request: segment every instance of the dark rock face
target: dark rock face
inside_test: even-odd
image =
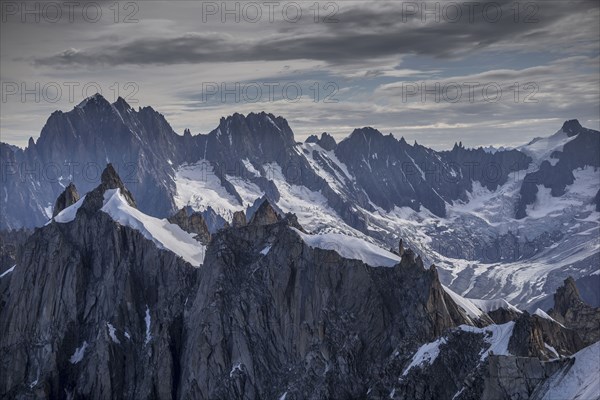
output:
[[[325,132],[321,133],[321,137],[317,143],[318,144],[324,149],[328,151],[334,150],[337,145],[336,141],[335,140],[332,136]]]
[[[169,222],[176,224],[186,231],[192,233],[196,234],[195,238],[203,244],[208,244],[210,241],[211,235],[207,224],[201,212],[195,212],[188,208],[182,208],[174,215],[168,218]]]
[[[481,398],[483,400],[511,399],[529,399],[539,385],[550,377],[564,365],[568,360],[564,360],[547,363],[543,362],[536,358],[524,357],[502,356],[491,356],[488,362],[488,367],[486,372],[484,388]]]
[[[516,320],[512,335],[510,339],[508,348],[511,353],[519,356],[534,357],[541,360],[549,360],[557,357],[556,355],[546,347],[546,344],[553,347],[560,355],[570,355],[575,353],[585,346],[578,333],[574,330],[566,328],[555,322],[535,315],[530,315],[525,312]]]
[[[511,309],[501,307],[495,310],[493,310],[487,313],[490,318],[497,324],[503,324],[518,319],[520,315],[519,313]]]
[[[306,138],[305,143],[318,143],[319,138],[318,136],[313,134]]]
[[[334,150],[337,145],[336,141],[332,136],[325,132],[321,133],[321,138],[315,135],[311,135],[304,141],[307,143],[316,143],[325,150],[329,151]]]
[[[600,274],[595,274],[582,277],[576,280],[576,285],[581,296],[582,301],[587,304],[593,307],[600,307]]]
[[[244,212],[242,211],[235,211],[233,215],[232,224],[231,222],[232,227],[236,228],[238,227],[242,227],[246,225],[246,217]]]
[[[273,224],[277,222],[281,219],[279,215],[275,210],[269,201],[265,199],[258,208],[253,214],[249,223],[249,224],[254,225],[268,225]]]
[[[504,399],[509,400],[541,398],[545,390],[544,384],[560,370],[573,363],[573,359],[567,357],[584,346],[575,332],[549,320],[524,313],[517,319],[512,329],[508,349],[512,355],[496,355],[491,352],[482,358],[482,352],[490,348],[490,343],[485,341],[485,334],[458,329],[450,331],[437,340],[437,350],[428,350],[435,355],[433,361],[426,362],[403,373],[396,371],[400,377],[389,397],[396,399],[424,399],[495,400]],[[550,353],[544,343],[554,347],[558,354]],[[379,398],[388,397],[386,391],[371,398]],[[498,327],[490,326],[492,332]]]
[[[532,160],[530,157],[516,150],[499,151],[492,153],[486,152],[482,148],[474,149],[467,149],[460,145],[455,145],[451,152],[442,152],[444,160],[451,166],[460,167],[460,179],[456,179],[458,184],[470,190],[469,180],[477,181],[484,187],[492,191],[496,190],[500,186],[507,182],[510,173],[526,169]]]
[[[10,198],[0,196],[0,229],[4,230],[9,229],[17,229],[23,227],[30,228],[36,226],[40,226],[47,222],[50,216],[46,212],[45,207],[50,205],[51,201],[55,200],[58,193],[62,188],[56,190],[56,193],[49,194],[50,191],[45,184],[40,189],[24,182],[28,182],[25,172],[28,172],[27,164],[23,164],[22,160],[25,156],[25,152],[21,149],[4,143],[0,143],[0,172],[2,175],[2,189],[6,190],[5,194],[10,193]],[[44,201],[40,203],[39,199],[42,195],[40,191],[44,192]]]
[[[64,209],[68,207],[77,202],[80,198],[75,186],[73,183],[70,183],[61,194],[57,199],[54,207],[52,216],[54,217]]]
[[[490,330],[479,332],[460,329],[451,330],[436,340],[435,346],[427,345],[427,352],[434,355],[431,359],[406,370],[407,361],[398,354],[397,359],[402,360],[399,365],[405,367],[397,369],[398,364],[390,364],[387,370],[393,370],[398,379],[392,383],[393,390],[389,392],[389,387],[368,398],[421,399],[454,399],[469,400],[528,399],[534,393],[557,371],[573,361],[565,357],[582,348],[583,344],[575,332],[549,320],[523,313],[513,325],[507,350],[513,355],[494,355],[486,336],[498,330],[498,326],[489,326]],[[553,346],[558,354],[552,353],[544,345]],[[491,353],[482,355],[489,348]]]
[[[220,231],[213,239],[207,253],[201,281],[187,320],[188,336],[183,348],[181,392],[196,398],[279,398],[287,391],[289,398],[361,398],[367,391],[370,383],[385,374],[386,359],[397,349],[415,348],[417,340],[432,339],[448,328],[469,321],[443,290],[434,269],[427,270],[406,258],[395,268],[367,268],[359,261],[343,259],[335,252],[310,248],[288,226],[288,219],[270,225],[250,224],[245,228]],[[268,254],[257,259],[255,255],[268,245]]]
[[[570,277],[564,281],[564,285],[558,288],[554,296],[554,307],[547,313],[553,318],[564,325],[578,332],[585,344],[588,345],[597,342],[600,338],[600,308],[589,306],[582,301],[574,279]]]
[[[21,229],[22,230],[8,231],[0,231],[0,275],[15,264],[19,254],[22,250],[22,247],[28,238],[33,232],[29,230]]]
[[[206,210],[201,213],[207,225],[209,232],[212,234],[225,227],[228,226],[228,222],[225,219],[215,212],[213,208],[209,206]]]
[[[17,267],[17,260],[23,251],[23,247],[32,232],[27,230],[23,229],[19,230],[7,232],[5,231],[0,231],[0,310],[4,309],[8,300],[8,293],[14,271]]]
[[[12,275],[6,302],[0,310],[1,338],[0,393],[7,398],[88,398],[92,399],[115,398],[170,398],[176,396],[185,297],[195,285],[197,271],[172,253],[159,249],[135,230],[115,224],[106,213],[80,209],[75,220],[66,224],[52,223],[35,231],[25,245]]]
[[[441,344],[439,354],[433,362],[424,368],[412,368],[405,376],[402,370],[398,370],[399,383],[394,383],[393,395],[381,392],[379,397],[374,396],[370,398],[382,398],[387,397],[397,399],[432,399],[451,399],[469,382],[474,378],[473,373],[478,369],[480,362],[480,351],[486,348],[483,335],[460,331],[453,331],[446,336],[445,342]]]
[[[584,129],[581,125],[578,120],[574,119],[575,120],[571,120],[565,121],[562,127],[563,132],[567,133],[567,136],[570,137],[574,136],[580,133]]]
[[[395,206],[407,206],[417,210],[423,205],[439,216],[445,216],[445,206],[444,199],[434,192],[432,186],[426,183],[427,176],[421,173],[419,163],[432,160],[418,148],[410,146],[403,140],[399,141],[392,136],[385,136],[375,129],[371,128],[355,129],[350,136],[339,143],[335,150],[336,155],[349,169],[356,178],[358,183],[374,203],[386,210],[390,210]]]

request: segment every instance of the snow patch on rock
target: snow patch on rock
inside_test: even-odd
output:
[[[306,234],[294,228],[292,228],[302,239],[308,246],[328,250],[333,250],[345,258],[359,260],[373,267],[392,267],[401,261],[400,257],[371,243],[359,238],[336,233],[329,233],[314,235]]]
[[[448,293],[454,302],[466,312],[468,316],[474,318],[478,318],[484,315],[484,312],[468,299],[461,296],[456,293],[447,287],[442,285],[443,289]]]
[[[53,218],[54,221],[60,223],[67,223],[72,221],[75,219],[77,211],[80,208],[84,201],[86,196],[84,195],[76,202],[70,206],[64,209]]]
[[[146,215],[137,209],[129,205],[118,189],[111,189],[104,192],[104,205],[100,210],[110,215],[117,222],[124,226],[128,226],[141,232],[145,238],[154,242],[159,248],[171,251],[182,258],[187,262],[194,266],[199,266],[203,263],[205,254],[205,246],[201,245],[190,233],[186,232],[176,225],[170,223],[165,219],[160,219]]]
[[[496,299],[490,300],[474,299],[468,298],[466,299],[483,311],[487,313],[497,310],[502,309],[510,310],[520,314],[522,311],[517,308],[504,299]]]
[[[87,341],[84,341],[81,347],[77,348],[69,360],[71,364],[76,364],[80,362],[83,358],[85,354],[85,350],[87,349],[88,345]]]
[[[407,368],[403,371],[403,376],[406,376],[410,370],[414,367],[421,367],[427,364],[432,364],[438,356],[440,351],[440,346],[447,343],[446,337],[442,337],[433,342],[422,345],[416,352]]]
[[[13,272],[16,266],[16,264],[14,265],[10,268],[5,271],[1,274],[0,273],[0,278],[2,278],[7,275]]]
[[[574,363],[566,365],[550,377],[544,385],[545,393],[541,400],[566,399],[600,399],[600,381],[597,376],[600,376],[600,341],[581,350],[572,356]]]

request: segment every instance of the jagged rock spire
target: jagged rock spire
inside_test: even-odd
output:
[[[179,210],[176,214],[168,218],[168,221],[177,225],[187,232],[195,234],[195,239],[204,244],[209,244],[211,237],[208,226],[201,212],[189,212],[189,210],[184,207]]]
[[[317,135],[313,134],[312,133],[305,141],[305,143],[318,143],[319,139]]]
[[[235,211],[233,215],[232,224],[231,222],[232,227],[242,227],[246,225],[246,217],[244,212],[242,211]]]
[[[326,132],[323,132],[320,139],[318,143],[322,148],[328,151],[334,150],[337,145],[337,144],[334,138]]]
[[[326,132],[322,132],[320,139],[316,134],[314,134],[309,136],[305,141],[307,143],[315,143],[322,147],[326,151],[334,150],[337,145],[336,141],[331,135]]]
[[[554,302],[555,300],[554,310],[559,313],[563,315],[567,312],[568,309],[581,303],[582,303],[581,297],[578,289],[573,278],[570,276],[564,280],[564,285],[558,288],[554,295]]]
[[[100,185],[86,195],[86,199],[81,207],[92,212],[99,210],[102,206],[104,201],[104,193],[108,190],[115,189],[119,189],[121,194],[130,206],[137,208],[137,206],[132,194],[125,186],[118,174],[111,163],[108,163],[101,175],[101,181]]]
[[[587,346],[600,340],[600,308],[593,307],[583,302],[578,289],[573,278],[570,275],[564,282],[563,286],[559,287],[556,291],[554,297],[554,307],[548,313],[551,317],[567,327],[576,330]]]
[[[265,199],[253,215],[249,225],[269,225],[278,222],[281,218],[275,210],[267,199]]]
[[[120,189],[121,193],[125,198],[130,205],[137,208],[135,201],[132,195],[123,183],[121,179],[111,163],[109,163],[103,172],[101,176],[101,180],[102,194],[105,190],[112,189]]]
[[[403,252],[402,256],[401,257],[401,261],[402,263],[406,263],[413,264],[415,261],[415,255],[414,251],[410,248],[406,248]]]
[[[81,198],[74,184],[71,182],[65,189],[58,197],[55,203],[53,211],[52,217],[54,217],[60,213],[61,211],[75,203]]]
[[[405,250],[404,247],[403,243],[403,239],[400,239],[399,244],[398,250],[398,254],[401,258],[403,255]]]

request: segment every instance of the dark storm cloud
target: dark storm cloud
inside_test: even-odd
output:
[[[496,45],[528,46],[532,48],[552,37],[565,39],[571,36],[576,44],[580,35],[596,47],[598,42],[585,32],[597,30],[595,26],[580,25],[566,31],[557,31],[556,26],[567,21],[576,21],[592,12],[597,12],[598,4],[592,1],[563,2],[555,1],[519,3],[520,8],[525,4],[534,4],[536,9],[521,9],[519,15],[515,17],[515,2],[503,1],[493,3],[489,10],[496,9],[501,5],[502,17],[496,22],[491,22],[495,17],[493,12],[483,13],[485,2],[479,2],[471,15],[466,8],[461,8],[463,15],[456,23],[445,21],[441,13],[441,22],[435,22],[433,14],[426,14],[424,22],[419,10],[402,8],[401,3],[384,3],[375,8],[366,9],[354,8],[342,9],[336,16],[338,23],[322,24],[293,24],[280,22],[277,26],[278,35],[265,35],[262,39],[246,40],[238,36],[212,33],[194,33],[165,38],[148,37],[121,44],[108,44],[80,50],[70,49],[51,56],[36,58],[33,64],[55,66],[84,65],[138,65],[193,64],[210,62],[271,61],[306,59],[326,62],[330,64],[346,63],[409,54],[429,55],[436,57],[457,57]],[[251,24],[250,29],[266,34],[273,28],[262,24]]]

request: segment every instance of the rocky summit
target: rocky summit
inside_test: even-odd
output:
[[[583,304],[571,279],[557,291],[554,310],[530,314],[503,303],[499,306],[465,298],[442,285],[436,266],[425,266],[422,257],[400,240],[399,251],[388,252],[360,238],[339,234],[313,235],[300,225],[295,214],[280,215],[265,198],[247,222],[234,222],[210,234],[202,215],[183,209],[167,220],[144,215],[111,164],[104,169],[100,184],[76,202],[74,187],[68,186],[56,202],[61,209],[51,221],[18,243],[18,251],[11,256],[15,267],[1,275],[0,392],[4,398],[143,399],[506,399],[541,398],[559,385],[573,384],[561,379],[599,353],[591,322],[600,319],[600,310]],[[580,374],[571,379],[592,379]],[[511,312],[496,312],[506,306]]]

